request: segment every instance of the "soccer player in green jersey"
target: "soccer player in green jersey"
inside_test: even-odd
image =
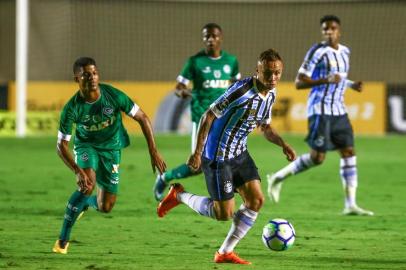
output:
[[[156,148],[150,121],[144,112],[124,93],[110,85],[99,83],[99,73],[94,59],[87,57],[81,57],[73,64],[74,80],[79,84],[79,90],[67,103],[64,107],[61,114],[58,136],[57,149],[58,154],[67,166],[75,173],[78,187],[71,196],[68,202],[60,235],[53,248],[56,253],[66,254],[68,250],[70,234],[73,226],[79,215],[90,206],[104,213],[110,212],[116,202],[120,170],[121,149],[129,145],[129,137],[122,123],[121,111],[125,113],[139,123],[147,142],[153,171],[157,168],[160,174],[165,171],[166,165]],[[69,150],[69,142],[71,138],[73,124],[76,125],[74,144],[74,160]],[[91,195],[97,183],[97,195]]]
[[[189,58],[186,62],[180,74],[177,78],[176,90],[175,94],[181,98],[186,98],[191,97],[192,133],[191,147],[193,152],[195,148],[198,124],[203,114],[208,108],[218,97],[224,93],[231,83],[241,78],[239,71],[237,58],[221,49],[221,45],[223,40],[223,35],[221,27],[217,24],[213,23],[208,23],[202,29],[202,38],[205,48]],[[184,178],[199,173],[191,170],[186,162],[179,166],[162,174],[158,174],[153,190],[155,198],[158,202],[162,199],[163,193],[171,180]],[[187,86],[191,80],[194,88],[190,89]]]

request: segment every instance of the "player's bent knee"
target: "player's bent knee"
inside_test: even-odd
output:
[[[246,201],[245,204],[247,208],[257,212],[261,209],[263,205],[265,200],[264,196],[256,196],[258,197]]]
[[[99,205],[99,211],[103,213],[110,213],[112,210],[114,206],[114,204],[108,203],[101,203],[103,204]]]
[[[95,187],[96,186],[92,186],[92,187],[88,189],[83,192],[82,193],[88,196],[91,196]]]

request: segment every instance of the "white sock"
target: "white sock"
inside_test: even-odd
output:
[[[249,209],[243,204],[239,207],[239,210],[234,213],[233,221],[230,229],[228,234],[218,252],[221,254],[228,253],[234,250],[235,247],[238,243],[247,233],[253,225],[259,213]]]
[[[349,207],[356,206],[356,191],[358,184],[357,170],[356,161],[356,156],[352,156],[352,157],[345,158],[341,158],[340,161],[340,174],[345,194],[345,207]]]
[[[300,156],[294,161],[290,163],[286,166],[274,174],[274,175],[277,179],[282,180],[286,178],[291,175],[299,173],[306,170],[311,167],[315,165],[314,164],[310,156],[310,153],[307,153]]]
[[[213,206],[213,200],[207,197],[201,196],[186,192],[181,192],[183,193],[179,193],[177,199],[181,202],[185,204],[195,211],[201,215],[213,218],[216,219]]]

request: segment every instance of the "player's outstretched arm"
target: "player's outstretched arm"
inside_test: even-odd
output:
[[[216,117],[214,113],[209,108],[202,117],[201,120],[199,127],[197,138],[196,147],[194,152],[189,158],[187,163],[190,168],[194,171],[196,171],[200,169],[201,163],[201,156],[203,148],[203,147],[207,138],[208,133],[211,127],[213,122]]]
[[[135,120],[140,124],[142,131],[147,142],[150,156],[151,160],[151,164],[154,174],[156,171],[156,167],[158,170],[161,174],[165,172],[166,168],[166,164],[160,154],[157,150],[152,128],[151,123],[149,119],[145,113],[140,109],[139,109],[133,118]]]
[[[269,141],[283,148],[283,153],[284,153],[288,161],[292,161],[296,159],[296,153],[294,149],[283,140],[273,127],[269,124],[265,124],[260,126],[265,138]]]
[[[90,179],[87,175],[82,168],[78,167],[73,158],[70,151],[69,150],[69,141],[63,140],[58,140],[57,145],[57,151],[58,155],[66,165],[69,168],[75,173],[77,179],[77,183],[80,189],[80,191],[85,192],[92,188],[92,184]]]
[[[305,89],[310,88],[314,86],[330,83],[338,83],[341,81],[341,77],[337,74],[331,74],[327,77],[316,80],[311,79],[311,78],[304,74],[300,73],[299,73],[296,78],[295,83],[296,89]]]

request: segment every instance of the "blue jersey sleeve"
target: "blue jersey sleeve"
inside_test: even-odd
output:
[[[324,44],[320,43],[313,45],[308,51],[305,56],[304,60],[300,68],[299,69],[298,73],[303,74],[309,77],[311,77],[315,68],[317,64],[320,60],[323,55],[320,49],[324,47]]]

